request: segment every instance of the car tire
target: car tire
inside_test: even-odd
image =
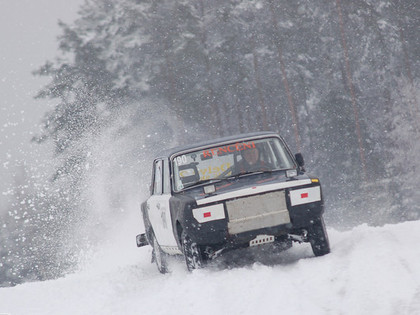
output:
[[[154,261],[155,262],[160,273],[164,274],[168,273],[167,254],[163,252],[159,244],[158,243],[156,238],[154,234],[152,234],[152,245],[153,249],[152,256],[152,261]]]
[[[315,220],[314,221],[308,232],[308,238],[312,248],[312,250],[315,256],[322,256],[330,253],[330,246],[328,236],[323,218],[322,217]]]
[[[181,236],[181,242],[187,268],[190,271],[197,269],[202,268],[203,264],[203,258],[200,247],[194,242],[192,240],[189,236],[185,231],[182,231]]]

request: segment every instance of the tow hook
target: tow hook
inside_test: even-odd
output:
[[[288,235],[288,239],[295,241],[300,243],[307,242],[308,238],[307,237],[308,233],[307,230],[302,230],[301,234],[298,235],[294,234],[290,234]]]
[[[227,248],[222,248],[218,250],[214,251],[211,247],[206,247],[206,250],[205,248],[204,252],[210,260],[214,259],[220,256],[226,249]]]

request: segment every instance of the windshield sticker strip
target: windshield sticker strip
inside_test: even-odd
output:
[[[221,147],[213,148],[205,150],[203,150],[203,158],[207,158],[212,157],[216,155],[220,155],[237,152],[237,151],[241,151],[249,149],[255,148],[255,144],[252,140],[252,142],[245,143],[247,142],[242,143],[238,143]]]
[[[247,196],[253,195],[265,192],[294,187],[302,185],[312,184],[310,179],[304,179],[302,180],[290,181],[279,183],[257,186],[230,192],[218,195],[200,199],[196,201],[197,205],[201,205],[222,200]]]

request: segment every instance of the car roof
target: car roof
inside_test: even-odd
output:
[[[269,136],[272,137],[281,137],[277,133],[269,131],[264,131],[260,132],[247,133],[218,138],[212,139],[191,144],[182,146],[178,146],[164,151],[159,154],[157,157],[158,158],[166,157],[164,158],[170,157],[175,154],[186,151],[190,151],[204,147],[210,146],[227,142],[248,140],[254,138],[261,138]]]

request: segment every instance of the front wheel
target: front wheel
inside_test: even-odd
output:
[[[159,244],[158,243],[154,234],[152,234],[152,239],[153,237],[152,244],[153,249],[152,256],[152,261],[154,261],[155,262],[160,273],[164,274],[168,272],[167,258],[167,254],[163,252]]]
[[[182,247],[187,267],[189,271],[196,269],[202,268],[203,264],[203,257],[201,251],[199,247],[196,243],[192,241],[188,234],[184,231],[182,231],[181,235],[181,239]]]
[[[322,256],[330,253],[330,246],[328,237],[324,221],[322,217],[315,220],[312,225],[308,231],[308,238],[315,256]]]

